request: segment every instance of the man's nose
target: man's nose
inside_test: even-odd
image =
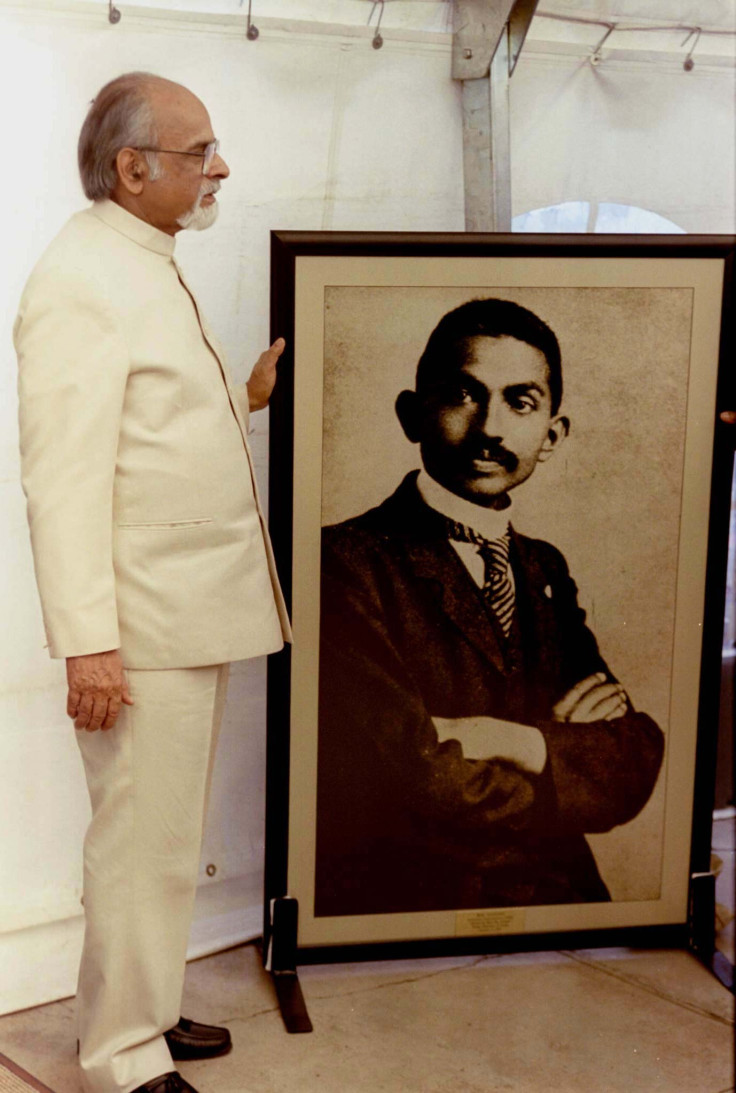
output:
[[[206,177],[224,179],[229,176],[230,170],[226,162],[220,154],[216,153]]]
[[[504,419],[503,406],[500,400],[491,396],[485,405],[479,406],[476,421],[476,426],[488,437],[501,438],[504,434]]]

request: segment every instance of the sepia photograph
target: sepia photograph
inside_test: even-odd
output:
[[[651,798],[662,762],[673,610],[691,296],[685,290],[532,289],[471,297],[448,311],[437,291],[329,288],[326,295],[325,412],[320,688],[316,913],[424,910],[610,900],[609,885],[633,899],[659,896],[662,802],[639,827],[646,849],[631,864],[611,862],[608,886],[584,837],[633,822]],[[378,505],[363,511],[362,491],[382,488],[380,452],[393,472],[400,459],[415,464]],[[371,407],[377,424],[360,450],[366,471],[354,483],[356,414]],[[676,393],[664,435],[652,429],[668,380]],[[408,336],[434,307],[438,320],[423,350]],[[610,667],[578,601],[603,624],[602,648],[612,650]],[[376,362],[398,360],[399,366],[377,382]],[[580,567],[586,576],[580,597],[573,581]],[[524,505],[533,474],[537,496]],[[570,379],[566,394],[560,340]]]
[[[520,246],[518,257],[431,260],[321,257],[297,261],[295,318],[293,604],[291,719],[301,730],[292,740],[288,891],[300,898],[300,935],[345,941],[601,927],[677,921],[686,891],[697,719],[698,655],[689,620],[703,610],[707,526],[693,491],[709,493],[711,430],[697,428],[702,405],[715,397],[719,344],[708,321],[720,303],[717,271],[684,259],[532,257]]]

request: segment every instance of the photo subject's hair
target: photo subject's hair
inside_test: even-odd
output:
[[[417,390],[443,375],[453,354],[470,338],[481,336],[498,338],[512,337],[524,342],[539,350],[547,361],[552,414],[558,412],[562,399],[562,373],[560,349],[557,337],[549,326],[530,310],[514,302],[497,298],[471,300],[444,315],[431,334],[417,367],[416,380]]]
[[[89,200],[99,200],[110,196],[118,180],[115,158],[123,148],[157,144],[157,134],[152,107],[146,93],[147,87],[158,78],[146,72],[131,72],[116,78],[103,87],[92,102],[81,130],[78,145],[78,164],[83,190]],[[159,161],[155,153],[144,152],[152,181],[160,175]]]

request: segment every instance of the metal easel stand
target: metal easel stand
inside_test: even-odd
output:
[[[313,1027],[307,1011],[296,968],[298,913],[298,902],[295,898],[283,897],[270,900],[270,931],[265,968],[272,975],[280,1010],[287,1032],[292,1033],[305,1033],[313,1031]]]
[[[694,955],[708,968],[729,991],[734,992],[734,966],[728,958],[715,947],[715,915],[716,911],[715,888],[716,877],[713,872],[691,874],[689,901],[689,946]]]

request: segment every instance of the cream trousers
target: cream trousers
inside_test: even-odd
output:
[[[88,1093],[128,1093],[152,1078],[176,1068],[162,1034],[179,1020],[187,945],[195,895],[207,797],[227,685],[228,665],[185,669],[126,671],[134,706],[123,706],[114,729],[89,733],[77,730],[92,806],[92,818],[84,843],[84,882],[85,936],[77,994],[77,1012],[83,1089]]]

